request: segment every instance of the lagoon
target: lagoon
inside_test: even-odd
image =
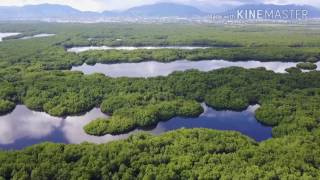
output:
[[[37,34],[32,36],[25,36],[20,39],[30,39],[35,38],[48,37],[55,36],[55,34],[50,34],[45,33],[41,34]]]
[[[83,47],[73,47],[66,50],[69,52],[80,53],[82,52],[96,50],[123,50],[130,51],[142,49],[148,50],[165,49],[177,49],[186,50],[203,49],[207,49],[212,47],[191,46],[152,46],[143,46],[139,47],[131,46],[85,46]]]
[[[0,42],[4,39],[2,38],[13,36],[19,35],[21,33],[1,33],[0,31]]]
[[[124,139],[133,134],[141,131],[148,132],[157,135],[161,134],[165,132],[182,128],[205,128],[221,130],[229,130],[238,131],[258,141],[262,141],[272,137],[271,132],[273,128],[262,125],[255,119],[254,112],[260,106],[249,106],[247,110],[241,112],[231,111],[218,111],[203,104],[204,113],[195,118],[186,118],[176,117],[168,121],[158,123],[155,127],[151,127],[142,129],[137,129],[129,133],[115,136],[111,135],[107,135],[99,137],[89,135],[84,132],[83,127],[91,121],[99,117],[108,118],[108,116],[102,113],[99,108],[95,108],[85,114],[77,116],[69,116],[64,118],[51,116],[44,112],[39,112],[33,111],[22,105],[18,105],[12,113],[0,117],[0,149],[21,149],[28,146],[44,142],[50,142],[72,144],[77,144],[85,142],[98,143],[104,143],[120,139]]]
[[[267,69],[267,70],[271,70],[277,73],[286,73],[285,69],[291,67],[295,67],[297,63],[293,62],[271,62],[249,61],[240,61],[236,62],[221,60],[208,60],[196,61],[180,60],[167,63],[157,62],[153,61],[134,63],[107,64],[102,64],[98,63],[94,65],[90,65],[84,64],[80,66],[76,66],[72,67],[71,71],[80,71],[85,74],[102,73],[108,76],[113,77],[147,77],[166,76],[170,74],[175,71],[184,71],[192,69],[200,70],[205,72],[218,69],[230,67],[240,67],[248,69],[253,68],[263,67]]]

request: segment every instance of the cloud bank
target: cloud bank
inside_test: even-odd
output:
[[[123,10],[135,6],[147,4],[151,4],[159,2],[164,2],[163,0],[120,0],[122,1],[116,0],[0,0],[0,6],[22,6],[28,4],[40,4],[44,3],[57,4],[68,5],[80,10],[91,11],[116,10]],[[298,0],[223,0],[225,1],[217,0],[166,0],[165,2],[169,2],[180,3],[191,5],[198,7],[205,6],[211,6],[234,5],[238,5],[246,3],[262,3],[283,4],[306,4],[315,6],[320,7],[320,0],[302,0],[304,1]]]

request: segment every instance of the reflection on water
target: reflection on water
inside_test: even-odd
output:
[[[157,62],[153,61],[149,62],[131,63],[111,64],[101,64],[99,63],[92,66],[90,65],[84,64],[80,66],[76,66],[71,69],[74,71],[80,71],[86,74],[98,73],[102,73],[108,76],[113,77],[145,77],[166,76],[175,71],[184,71],[190,69],[196,69],[202,71],[207,71],[229,67],[235,66],[239,67],[248,68],[246,69],[253,68],[264,67],[268,70],[271,70],[278,73],[285,73],[285,69],[291,67],[295,67],[297,63],[289,62],[271,62],[249,61],[242,61],[234,62],[222,60],[213,60],[193,61],[182,60],[166,63]]]
[[[7,149],[18,149],[35,144],[47,141],[61,143],[69,143],[76,144],[84,142],[103,143],[115,140],[127,138],[130,135],[140,131],[146,131],[155,134],[160,134],[164,132],[181,128],[208,128],[222,130],[233,130],[241,132],[259,141],[271,138],[271,132],[272,128],[264,126],[257,122],[254,116],[254,111],[260,106],[250,106],[247,110],[242,112],[226,111],[217,111],[202,104],[205,112],[197,118],[185,118],[177,117],[165,122],[161,122],[155,127],[148,130],[144,130],[138,129],[127,134],[115,136],[109,135],[98,137],[87,135],[82,128],[91,121],[99,117],[107,118],[108,116],[102,113],[100,109],[96,108],[81,116],[76,116],[63,118],[53,117],[43,112],[38,112],[32,111],[22,105],[18,105],[12,113],[4,116],[0,116],[0,148]]]
[[[37,38],[46,37],[55,36],[55,34],[50,34],[42,33],[44,34],[39,34],[31,36],[27,36],[20,38],[23,39],[28,39]]]
[[[47,141],[53,142],[64,143],[74,143],[89,142],[100,143],[107,142],[112,140],[119,139],[127,137],[126,135],[120,136],[113,136],[109,135],[101,137],[96,137],[88,135],[83,131],[83,126],[89,123],[90,121],[99,117],[103,117],[107,118],[108,116],[102,113],[100,109],[96,108],[85,114],[81,116],[76,116],[64,118],[53,117],[43,112],[38,112],[32,111],[22,105],[18,105],[13,112],[9,114],[4,116],[0,116],[0,148],[9,149],[18,149],[35,144]]]
[[[59,118],[51,117],[47,114],[42,112],[33,112],[27,109],[26,107],[19,105],[11,114],[1,117],[0,122],[0,144],[9,144],[13,143],[17,140],[23,138],[41,138],[51,133],[55,129],[61,126],[61,121]]]
[[[151,50],[160,49],[180,49],[185,50],[202,49],[206,49],[211,47],[207,47],[185,46],[157,46],[159,47],[151,46],[143,46],[139,47],[121,46],[116,47],[106,46],[86,46],[84,47],[76,47],[70,48],[66,51],[71,52],[80,53],[82,52],[94,50],[125,50],[129,51],[141,49]]]
[[[1,33],[0,31],[0,42],[1,42],[3,38],[11,36],[19,35],[21,33]]]
[[[108,116],[102,113],[100,109],[98,108],[94,108],[94,109],[82,116],[78,116],[68,117],[63,121],[62,131],[66,139],[66,142],[75,144],[85,142],[85,141],[89,142],[98,143],[102,143],[114,140],[121,139],[128,137],[129,136],[125,134],[116,136],[108,135],[101,137],[93,136],[86,134],[84,130],[83,131],[83,127],[93,120],[98,119],[96,118],[102,117],[107,118]]]
[[[205,128],[221,130],[227,130],[238,131],[256,140],[257,141],[261,141],[266,140],[272,137],[272,128],[263,125],[258,122],[255,117],[254,113],[257,108],[259,108],[259,105],[249,106],[247,110],[241,112],[229,111],[218,111],[203,105],[205,112],[197,118],[184,118],[178,117],[174,118],[169,121],[165,122],[160,122],[155,129],[150,131],[155,134],[159,134],[163,132],[181,128]]]

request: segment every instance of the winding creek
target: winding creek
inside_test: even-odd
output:
[[[21,38],[18,38],[22,40],[37,38],[48,37],[55,36],[55,34],[41,33],[42,34],[38,34],[30,36],[25,36]],[[21,34],[22,33],[1,33],[0,31],[0,43],[3,39],[3,38],[7,37],[14,36]]]
[[[0,31],[0,42],[4,39],[2,38],[13,36],[19,35],[21,33],[1,33]]]
[[[151,46],[143,46],[139,47],[127,46],[120,46],[116,47],[110,46],[86,46],[82,47],[75,47],[67,49],[68,52],[80,53],[82,52],[94,50],[124,50],[131,51],[141,49],[151,50],[162,49],[175,49],[188,50],[201,49],[205,49],[210,48],[212,47],[190,46],[157,46],[159,47]]]
[[[111,135],[106,135],[101,137],[91,136],[84,132],[83,127],[94,119],[101,117],[108,118],[106,114],[102,113],[99,108],[95,108],[85,114],[77,116],[70,116],[63,118],[51,116],[44,112],[37,112],[29,109],[23,105],[19,105],[10,113],[6,115],[0,116],[0,149],[19,149],[46,141],[60,143],[67,143],[76,144],[84,142],[103,143],[115,140],[124,139],[130,135],[140,131],[149,132],[157,135],[169,131],[181,128],[207,128],[221,130],[229,130],[238,131],[258,141],[262,141],[272,137],[272,128],[260,124],[256,119],[254,113],[259,105],[249,106],[247,110],[241,112],[231,111],[219,111],[202,104],[205,112],[196,118],[186,118],[176,117],[168,121],[158,123],[156,126],[143,129],[137,129],[129,133],[115,136]],[[274,62],[242,61],[234,62],[222,60],[212,60],[194,61],[180,60],[167,63],[155,62],[154,61],[135,63],[105,64],[96,64],[92,66],[86,64],[72,67],[71,71],[80,71],[85,74],[100,73],[113,77],[145,77],[166,76],[175,71],[185,71],[191,69],[196,69],[202,71],[208,71],[222,68],[233,67],[254,68],[263,67],[278,73],[285,73],[285,69],[291,67],[295,67],[297,63],[291,62]],[[206,47],[174,47],[170,46],[166,47],[105,47],[82,47],[72,48],[67,51],[77,53],[89,50],[102,50],[117,49],[124,50],[147,49],[161,49],[168,48],[185,49],[208,48]],[[0,42],[2,37],[17,35],[17,33],[0,33]],[[31,37],[25,37],[23,39],[52,36],[49,34],[37,35]],[[318,62],[318,71],[320,67],[320,62]]]
[[[48,37],[55,36],[55,34],[51,34],[43,33],[42,34],[38,34],[31,36],[25,36],[19,39],[30,39],[35,38]]]
[[[268,70],[271,70],[277,73],[285,73],[285,69],[291,67],[295,67],[297,63],[291,62],[271,62],[249,61],[242,61],[234,62],[222,60],[211,60],[195,61],[182,60],[166,63],[157,62],[153,61],[136,63],[105,64],[98,63],[94,65],[90,65],[84,64],[80,66],[76,66],[72,67],[72,71],[80,71],[85,74],[102,73],[108,76],[113,77],[147,77],[166,76],[175,71],[183,71],[191,69],[196,69],[202,71],[207,71],[230,67],[236,66],[237,67],[241,67],[249,69],[252,68],[264,67]],[[319,71],[320,65],[320,61],[317,63]]]
[[[222,130],[233,130],[238,131],[258,141],[266,140],[271,137],[272,128],[262,125],[255,119],[254,112],[260,106],[249,106],[247,110],[241,112],[229,111],[218,111],[208,107],[203,104],[204,112],[203,114],[196,118],[186,118],[176,117],[168,121],[158,123],[157,126],[144,129],[138,129],[127,134],[115,136],[109,135],[98,137],[87,135],[82,128],[91,121],[99,117],[103,117],[107,118],[108,116],[102,113],[98,107],[83,115],[77,116],[71,116],[63,118],[53,117],[46,113],[33,111],[22,105],[18,105],[12,113],[0,117],[0,149],[20,149],[35,144],[43,142],[69,143],[76,144],[84,142],[103,143],[115,140],[127,138],[130,135],[140,131],[150,132],[157,135],[172,130],[183,128],[208,128]]]

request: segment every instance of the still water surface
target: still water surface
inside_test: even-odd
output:
[[[50,34],[45,33],[41,34],[37,34],[32,36],[27,36],[20,38],[23,39],[30,39],[35,38],[48,37],[55,36],[55,34]]]
[[[141,49],[151,50],[162,49],[175,49],[188,50],[201,49],[205,49],[210,48],[210,47],[184,46],[143,46],[139,47],[133,46],[114,46],[116,47],[110,46],[85,46],[83,47],[75,47],[67,49],[68,52],[80,53],[82,52],[96,50],[124,50],[131,51]]]
[[[1,42],[3,38],[11,36],[19,35],[21,33],[1,33],[0,31],[0,42]]]
[[[203,114],[196,118],[185,118],[177,117],[165,122],[160,122],[157,126],[146,129],[138,129],[127,134],[115,136],[109,135],[98,137],[87,135],[82,128],[91,121],[99,117],[103,117],[107,118],[108,116],[102,113],[98,107],[85,114],[80,116],[70,116],[65,118],[53,117],[43,112],[38,112],[30,110],[22,105],[18,105],[12,113],[0,117],[0,149],[20,149],[35,144],[47,141],[60,143],[77,144],[84,142],[103,143],[115,140],[124,139],[130,135],[140,131],[150,132],[157,135],[172,130],[183,128],[206,128],[222,130],[231,130],[238,131],[258,141],[266,140],[271,137],[272,128],[264,126],[255,120],[254,111],[260,106],[249,106],[247,110],[241,112],[229,111],[218,111],[208,107],[203,104],[204,112]]]
[[[34,38],[49,37],[53,36],[56,34],[52,34],[42,33],[43,34],[38,34],[31,36],[25,36],[19,39],[30,39]],[[7,37],[14,36],[21,34],[22,33],[1,33],[0,31],[0,42],[1,42],[3,38]]]
[[[170,74],[175,71],[183,71],[191,69],[196,69],[202,71],[207,71],[235,66],[236,67],[242,67],[247,69],[254,68],[263,67],[267,69],[267,70],[271,70],[277,73],[285,73],[285,69],[291,67],[295,67],[297,63],[291,62],[271,62],[249,61],[242,61],[234,62],[222,60],[211,60],[195,61],[182,60],[166,63],[157,62],[153,61],[136,63],[105,64],[98,63],[94,65],[90,65],[84,64],[80,66],[75,66],[71,69],[74,71],[80,71],[86,74],[101,73],[111,77],[145,77],[166,76]]]

